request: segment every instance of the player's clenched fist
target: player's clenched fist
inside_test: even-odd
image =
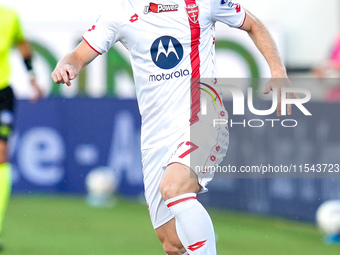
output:
[[[78,72],[75,67],[69,64],[58,64],[55,69],[52,73],[51,75],[54,82],[58,84],[63,83],[67,84],[69,87],[71,84],[71,80],[75,79],[77,77],[78,73]]]
[[[69,87],[71,84],[71,80],[75,79],[78,75],[86,66],[88,64],[97,57],[99,53],[93,50],[86,42],[82,41],[76,48],[75,50],[61,59],[54,70],[51,75],[53,80],[58,84],[63,83],[67,84]]]

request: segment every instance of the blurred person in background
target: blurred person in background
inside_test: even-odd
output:
[[[0,238],[1,238],[3,227],[3,223],[6,209],[9,199],[11,191],[11,166],[8,161],[7,148],[7,142],[13,128],[14,118],[15,97],[12,89],[10,85],[10,55],[13,47],[17,47],[21,54],[28,72],[30,81],[34,90],[34,101],[38,100],[42,95],[41,90],[36,81],[32,66],[32,53],[29,42],[25,40],[18,16],[16,12],[6,7],[0,6]],[[0,239],[0,252],[4,248]]]
[[[325,98],[326,101],[340,101],[340,33],[339,33],[334,41],[330,56],[325,62],[315,68],[314,67],[313,73],[315,77],[320,78],[329,78],[338,79],[333,82],[330,83],[333,84],[337,84],[333,87],[327,91]]]

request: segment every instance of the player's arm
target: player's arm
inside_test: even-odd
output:
[[[42,97],[42,92],[36,80],[33,68],[32,61],[32,51],[30,45],[30,44],[28,41],[24,40],[17,44],[17,48],[18,48],[24,60],[25,65],[27,70],[29,74],[31,84],[34,90],[34,97],[33,101],[36,101]]]
[[[280,116],[281,114],[281,88],[286,87],[292,87],[288,79],[286,69],[282,60],[275,42],[267,29],[261,21],[251,13],[248,11],[246,11],[246,17],[244,23],[240,29],[245,30],[250,36],[254,43],[266,60],[269,66],[271,73],[272,78],[282,78],[280,79],[271,79],[266,85],[266,87],[263,93],[267,94],[275,88],[277,89],[278,96],[277,115]],[[291,105],[288,105],[287,114],[291,116]],[[286,94],[289,99],[292,95],[297,98],[299,97],[294,93],[290,94]]]
[[[92,49],[86,42],[82,41],[75,50],[68,54],[63,58],[59,61],[55,69],[52,73],[52,78],[57,84],[64,83],[70,86],[71,84],[71,80],[75,79],[78,75],[90,62],[96,58],[99,54]]]
[[[278,50],[276,44],[268,31],[262,22],[251,13],[247,9],[246,14],[246,18],[243,25],[242,25],[241,29],[246,31],[249,35],[255,44],[266,60],[268,64],[271,71],[272,78],[287,78],[286,69],[281,58]]]

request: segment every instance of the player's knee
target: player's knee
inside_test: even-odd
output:
[[[0,153],[0,164],[7,163],[8,161],[7,154],[5,153]]]
[[[7,143],[3,140],[0,139],[0,164],[5,163],[8,161],[7,154]]]
[[[170,183],[161,183],[160,187],[160,191],[164,201],[175,197],[182,194],[181,186],[173,182]]]
[[[178,196],[187,193],[195,193],[199,192],[201,186],[197,183],[193,182],[191,184],[188,182],[185,183],[181,182],[170,181],[164,182],[163,180],[160,185],[160,192],[164,201]]]

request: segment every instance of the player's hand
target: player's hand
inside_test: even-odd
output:
[[[78,73],[78,72],[75,67],[69,64],[59,64],[52,73],[51,75],[54,82],[58,84],[64,83],[69,86],[71,86],[71,80],[75,79],[77,77]]]
[[[33,103],[37,102],[37,101],[43,97],[43,94],[41,89],[39,85],[38,84],[35,79],[31,79],[31,84],[34,90],[34,95],[31,101]]]
[[[281,92],[282,88],[288,88],[292,87],[290,82],[288,78],[271,78],[267,83],[264,91],[263,92],[264,94],[268,94],[275,89],[277,93],[277,116],[281,116]],[[287,93],[286,98],[290,98],[293,97],[298,99],[300,97],[295,93]],[[291,115],[292,113],[292,109],[291,105],[287,105],[287,115]]]

